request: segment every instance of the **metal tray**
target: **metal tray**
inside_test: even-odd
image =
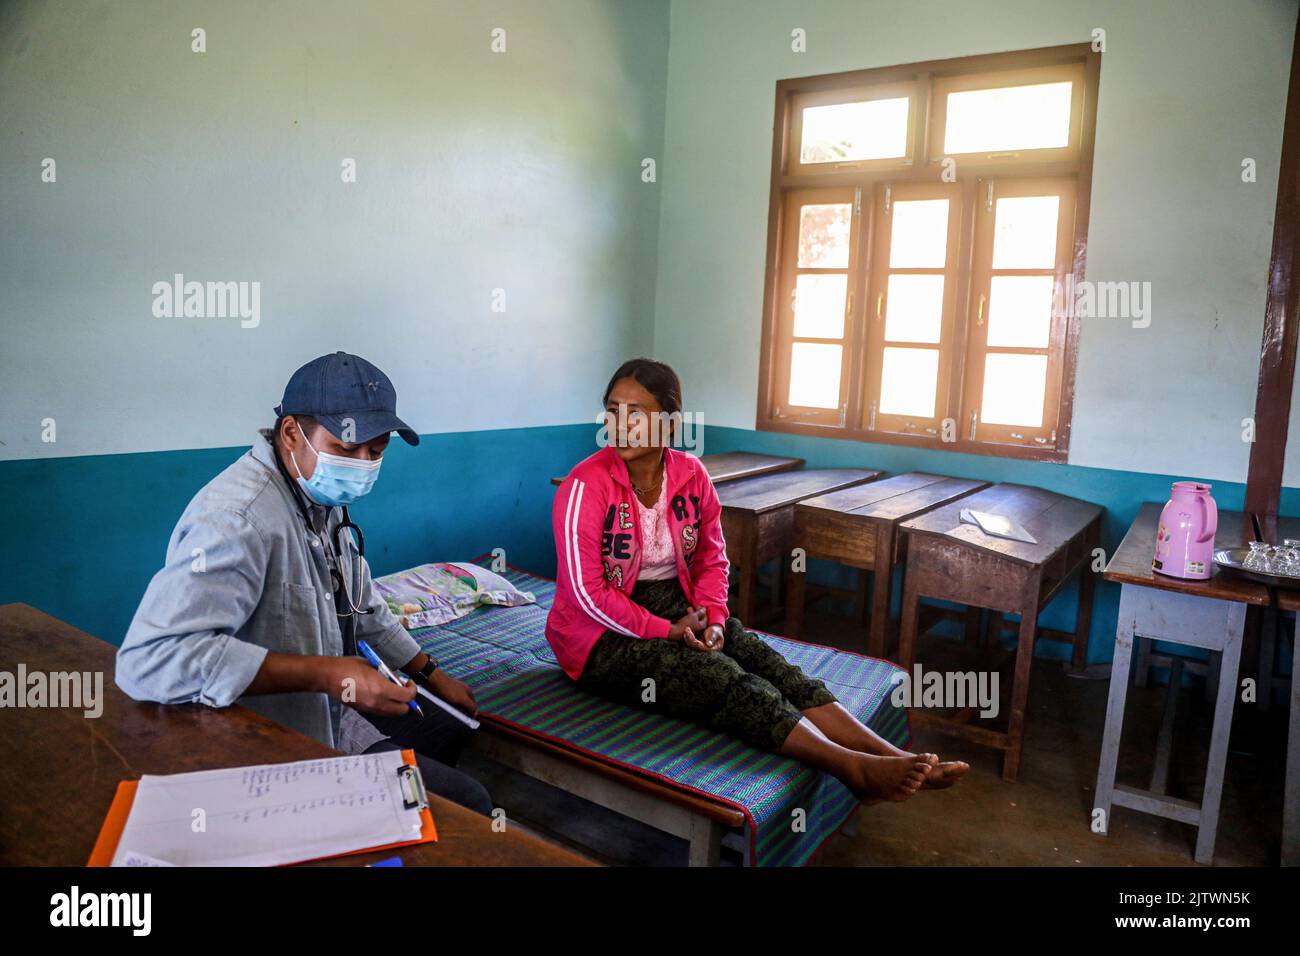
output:
[[[1247,546],[1242,548],[1222,549],[1214,551],[1214,562],[1216,566],[1226,569],[1248,579],[1271,586],[1289,588],[1300,588],[1300,575],[1275,574],[1255,569],[1244,567],[1244,561],[1250,550]]]

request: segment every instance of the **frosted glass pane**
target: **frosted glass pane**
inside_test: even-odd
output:
[[[988,345],[993,346],[1028,348],[1046,348],[1049,342],[1054,286],[1054,276],[994,276],[991,281],[988,309]]]
[[[808,164],[900,157],[905,156],[909,101],[906,97],[804,108],[801,144],[801,163]]]
[[[819,338],[843,338],[847,283],[847,275],[799,275],[796,281],[794,305],[794,335],[798,337]]]
[[[885,315],[885,338],[889,341],[939,343],[941,331],[944,279],[942,275],[904,275],[889,276]]]
[[[980,421],[992,424],[1041,427],[1046,380],[1047,356],[1038,355],[999,354],[987,354]]]
[[[943,268],[946,260],[948,213],[949,200],[945,199],[931,200],[897,201],[892,204],[892,214],[890,268]]]
[[[939,355],[937,350],[886,347],[883,352],[881,394],[879,408],[880,413],[928,418],[934,417]]]
[[[788,401],[793,406],[834,409],[839,407],[840,382],[842,346],[814,343],[793,343],[790,382]]]
[[[1072,83],[1063,82],[956,92],[948,94],[944,150],[948,154],[1066,147],[1069,143],[1070,112]]]
[[[851,215],[851,203],[837,204],[812,204],[801,207],[798,249],[798,266],[810,268],[847,268],[849,259]]]
[[[992,267],[996,269],[1041,268],[1053,268],[1055,264],[1059,207],[1059,196],[1035,196],[1031,197],[1013,197],[998,199],[996,204],[993,257]]]

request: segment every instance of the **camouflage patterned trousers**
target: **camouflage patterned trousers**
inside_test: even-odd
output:
[[[693,722],[736,737],[757,748],[777,752],[806,709],[836,701],[822,681],[808,677],[732,616],[724,624],[725,640],[722,651],[708,652],[695,650],[679,640],[634,638],[607,630],[594,645],[576,685],[583,690],[617,702]],[[687,613],[688,602],[678,580],[637,582],[630,598],[656,615],[674,622]]]

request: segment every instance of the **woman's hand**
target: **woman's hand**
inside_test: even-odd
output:
[[[691,635],[688,643],[694,639],[695,633],[703,631],[707,625],[707,611],[702,608],[688,607],[688,613],[679,619],[671,625],[668,637],[672,640],[687,640],[687,634]]]
[[[701,636],[697,638],[692,628],[687,628],[683,637],[684,642],[692,649],[703,652],[721,651],[724,643],[724,633],[721,625],[711,625],[704,628],[701,632]]]
[[[721,625],[715,624],[707,627],[703,633],[702,639],[708,650],[713,651],[722,651],[725,641],[725,632]]]

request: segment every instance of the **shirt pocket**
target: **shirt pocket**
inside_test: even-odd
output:
[[[286,651],[292,653],[319,655],[328,653],[323,646],[322,630],[317,593],[315,587],[283,582],[282,590],[281,640]]]

